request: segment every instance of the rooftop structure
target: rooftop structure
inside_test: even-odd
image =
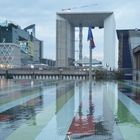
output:
[[[82,65],[89,66],[89,58],[85,57],[81,60],[74,61],[76,62],[74,63],[84,66]],[[102,63],[102,62],[95,59],[92,59],[92,65],[101,65]]]

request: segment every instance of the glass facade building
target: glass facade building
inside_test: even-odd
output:
[[[117,32],[119,43],[119,59],[118,63],[119,69],[123,70],[124,74],[124,79],[127,79],[140,80],[140,30],[138,29],[131,29],[127,30],[117,30]]]
[[[8,22],[4,25],[0,25],[0,43],[4,44],[1,46],[6,46],[1,48],[3,48],[1,51],[0,57],[2,58],[4,58],[6,54],[4,54],[7,53],[10,54],[10,50],[9,48],[5,48],[7,46],[9,46],[8,43],[10,43],[14,44],[20,48],[20,53],[18,56],[16,53],[14,54],[17,59],[19,59],[20,63],[15,63],[17,64],[15,66],[11,64],[12,67],[16,67],[17,65],[18,64],[19,66],[24,65],[31,64],[40,63],[43,56],[42,57],[43,42],[35,37],[35,24],[29,26],[23,29],[17,25],[16,25],[12,23],[8,23]],[[5,53],[2,52],[4,52],[4,48],[6,52]],[[3,59],[3,63],[4,63],[4,59]],[[27,31],[30,30],[31,32]],[[10,48],[13,47],[12,45]],[[14,53],[14,52],[15,51],[11,52]],[[14,51],[14,48],[13,49]],[[6,61],[5,62],[6,64]]]

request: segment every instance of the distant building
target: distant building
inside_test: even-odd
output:
[[[17,25],[14,24],[10,22],[6,22],[6,24],[2,25],[1,23],[0,28],[0,40],[1,46],[8,46],[5,44],[8,44],[9,48],[11,48],[14,46],[18,46],[20,49],[20,55],[14,54],[17,59],[19,59],[21,62],[17,64],[24,65],[29,64],[40,63],[41,59],[42,59],[43,47],[43,42],[35,37],[35,24],[29,26],[23,29],[22,29]],[[1,58],[7,57],[5,54],[1,53],[0,55],[0,59]],[[12,65],[11,63],[11,67],[17,67],[17,65]],[[10,53],[10,49],[5,49],[9,52],[6,53]],[[2,63],[1,59],[0,60],[0,64]],[[0,52],[4,52],[4,49],[3,51]],[[14,51],[12,52],[14,53]],[[13,45],[14,44],[16,45]],[[11,47],[10,46],[11,44]]]
[[[81,66],[89,66],[90,65],[89,60],[90,62],[89,58],[85,57],[81,60],[79,60],[75,61],[75,64]],[[95,59],[92,59],[92,66],[99,65],[97,66],[102,66],[102,62]]]
[[[125,75],[124,74],[124,79],[127,79],[140,80],[140,29],[130,29],[128,30],[117,30],[117,34],[119,42],[119,59],[118,63],[119,69],[121,69],[123,70]]]
[[[56,65],[56,61],[51,59],[41,59],[41,63],[44,64],[46,64],[48,66],[55,66]]]

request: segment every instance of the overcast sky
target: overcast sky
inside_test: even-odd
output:
[[[119,29],[131,29],[140,28],[140,22],[139,18],[140,12],[140,0],[79,0],[81,1],[72,0],[68,1],[64,0],[55,1],[57,0],[0,0],[0,22],[3,22],[5,20],[11,21],[19,25],[23,28],[31,24],[36,24],[36,37],[39,39],[44,41],[44,58],[48,58],[55,59],[56,54],[55,51],[56,50],[55,45],[55,37],[56,31],[55,27],[56,23],[56,12],[61,12],[61,9],[65,8],[73,8],[72,10],[70,11],[74,12],[78,11],[79,12],[87,12],[108,11],[113,11],[115,16],[116,24],[116,28]],[[102,59],[103,41],[103,30],[95,29],[94,31],[93,29],[93,34],[96,45],[96,47],[93,51],[93,57],[95,57],[99,59]],[[83,40],[84,47],[83,51],[83,56],[88,56],[88,50],[86,47],[88,46],[86,37]],[[84,35],[85,37],[87,33],[87,31],[85,28],[84,31]],[[75,7],[78,9],[74,9],[73,7]]]

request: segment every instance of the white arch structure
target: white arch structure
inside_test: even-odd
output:
[[[95,27],[104,28],[104,60],[103,64],[105,68],[109,68],[114,69],[115,67],[115,53],[116,47],[115,38],[116,32],[115,21],[113,12],[93,12],[89,13],[73,12],[60,12],[62,13],[57,13],[56,26],[56,66],[59,67],[67,67],[72,65],[74,61],[75,53],[75,27],[90,27],[88,26]]]

